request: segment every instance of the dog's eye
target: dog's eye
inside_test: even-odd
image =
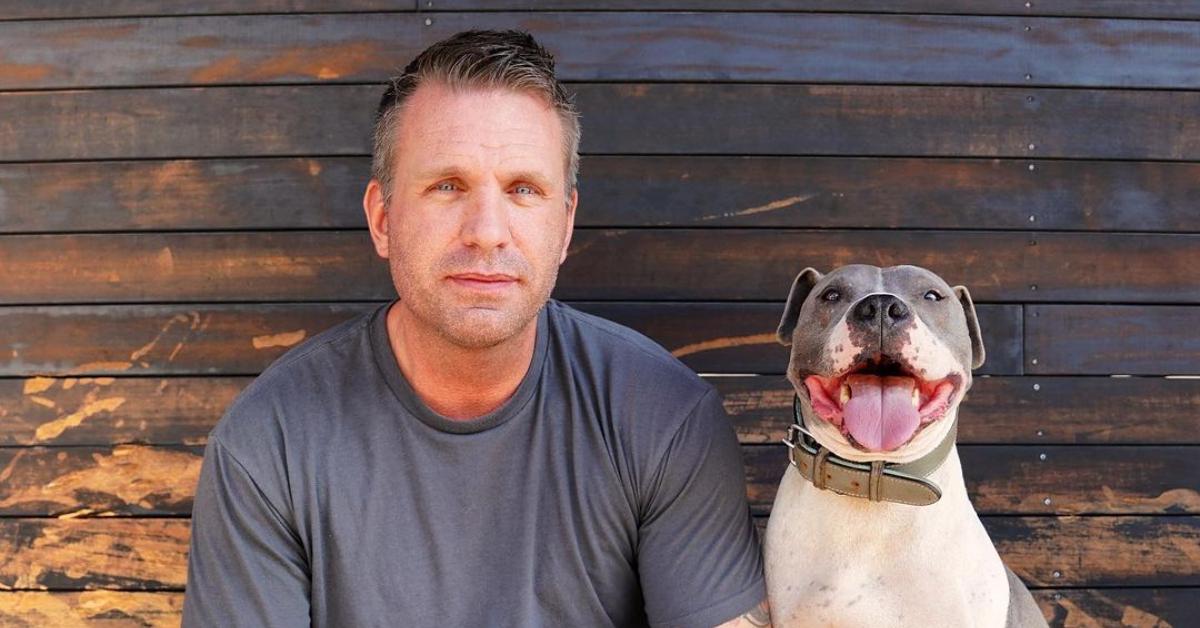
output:
[[[928,290],[924,295],[924,299],[932,301],[940,301],[945,297],[935,290]]]
[[[829,288],[823,292],[820,298],[825,301],[834,302],[839,300],[841,296],[840,292],[833,288]]]

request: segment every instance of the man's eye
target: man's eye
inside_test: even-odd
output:
[[[442,191],[451,192],[457,190],[458,186],[452,182],[446,181],[447,182],[442,182],[435,185],[434,189],[438,191]]]
[[[537,190],[529,185],[518,185],[513,187],[513,191],[518,194],[536,194]]]

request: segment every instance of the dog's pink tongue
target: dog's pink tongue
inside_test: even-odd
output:
[[[920,421],[918,411],[911,400],[916,381],[909,377],[883,377],[861,374],[848,376],[847,381],[851,389],[851,398],[844,406],[844,425],[859,444],[872,451],[889,451],[907,442],[917,430]]]

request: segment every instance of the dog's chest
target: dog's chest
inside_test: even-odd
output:
[[[780,487],[766,535],[766,563],[768,591],[774,625],[780,628],[795,626],[989,626],[1002,627],[1007,613],[1007,586],[1003,565],[970,507],[961,513],[949,502],[926,507],[915,520],[911,510],[890,511],[854,498],[847,498],[815,489],[790,468]]]

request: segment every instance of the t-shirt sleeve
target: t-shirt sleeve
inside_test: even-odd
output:
[[[182,624],[183,628],[222,626],[296,627],[310,625],[310,579],[305,552],[291,527],[242,465],[213,434],[207,444],[193,507],[190,547]]]
[[[710,389],[671,439],[646,490],[639,528],[637,563],[648,617],[654,627],[712,627],[752,610],[765,596],[761,550],[746,499],[744,467],[738,441],[716,392]]]

